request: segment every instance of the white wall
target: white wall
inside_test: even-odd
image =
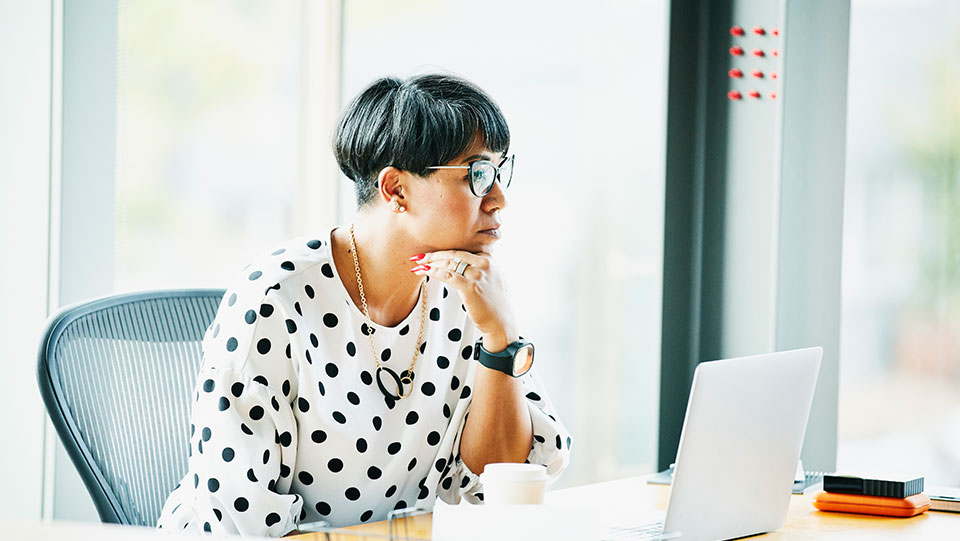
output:
[[[42,513],[44,415],[35,376],[37,346],[48,303],[48,258],[51,151],[51,80],[53,57],[53,2],[0,0],[0,225],[0,342],[3,346],[0,367],[4,382],[0,398],[0,432],[6,440],[0,447],[0,478],[4,482],[0,493],[0,516],[37,519]]]
[[[97,521],[96,511],[73,466],[46,420],[35,377],[38,347],[46,318],[59,306],[110,292],[112,287],[113,199],[116,27],[116,0],[27,2],[0,0],[0,131],[0,292],[0,342],[4,347],[0,363],[6,384],[0,395],[0,432],[11,439],[0,448],[0,476],[5,482],[0,494],[0,514],[21,518],[49,518]]]

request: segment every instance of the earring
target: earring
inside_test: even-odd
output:
[[[406,208],[402,206],[395,200],[394,200],[391,207],[394,212],[401,212],[399,213],[405,212]]]

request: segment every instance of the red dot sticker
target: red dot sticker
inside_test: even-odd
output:
[[[754,89],[753,89],[748,92],[748,95],[753,98],[759,98],[760,96],[760,92]]]
[[[772,72],[771,71],[770,76],[773,79],[777,79],[778,77],[778,76],[777,72]]]
[[[763,78],[764,76],[763,72],[760,70],[753,70],[752,72],[752,76],[756,78]]]
[[[779,29],[777,28],[773,28],[771,32],[774,36],[779,36]]]
[[[772,99],[776,99],[777,97],[777,93],[775,92],[770,92],[769,97]]]
[[[746,33],[745,32],[743,28],[739,26],[734,26],[730,28],[730,34],[734,36],[742,36]]]
[[[734,56],[742,56],[744,53],[742,47],[738,46],[734,46],[729,49],[730,54]]]
[[[756,48],[751,51],[754,56],[761,57],[765,56],[764,52],[761,48]]]
[[[728,91],[727,95],[730,100],[740,100],[742,97],[741,93],[737,90],[732,90]]]
[[[752,32],[757,35],[765,35],[765,30],[760,26],[757,26],[753,27]]]
[[[728,71],[728,75],[732,78],[740,78],[744,75],[743,74],[741,70],[737,68],[733,68]]]
[[[777,57],[779,56],[779,52],[778,49],[773,49],[771,53],[773,55],[771,56]]]

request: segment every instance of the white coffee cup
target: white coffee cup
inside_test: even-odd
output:
[[[480,479],[483,486],[484,502],[487,505],[516,504],[543,504],[544,494],[549,482],[545,466],[538,464],[506,463],[493,463],[486,465]]]

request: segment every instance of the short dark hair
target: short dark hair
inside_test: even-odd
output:
[[[384,167],[391,166],[423,176],[433,172],[428,167],[447,163],[464,152],[477,140],[493,152],[507,152],[510,140],[509,128],[499,107],[486,93],[474,84],[460,77],[447,74],[425,74],[402,80],[395,77],[385,77],[375,80],[348,104],[338,122],[333,141],[334,152],[340,168],[355,184],[358,208],[375,200],[377,176]]]

